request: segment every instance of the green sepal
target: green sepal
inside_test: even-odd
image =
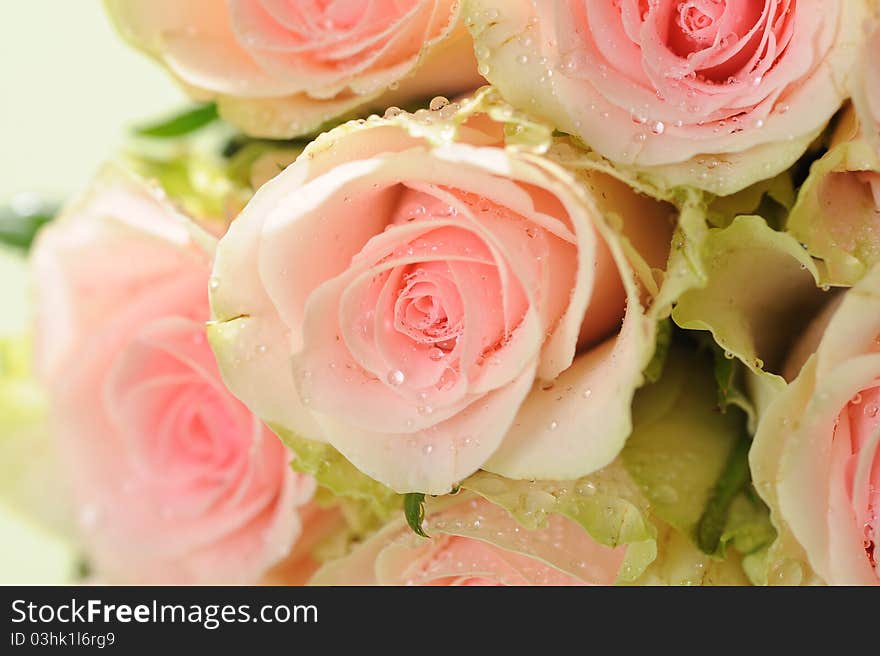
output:
[[[424,530],[423,525],[425,517],[425,494],[421,493],[408,493],[404,495],[404,513],[407,523],[414,533],[422,537],[429,538],[428,534]]]

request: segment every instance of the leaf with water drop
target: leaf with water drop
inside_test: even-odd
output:
[[[551,515],[561,515],[577,522],[597,543],[613,547],[627,545],[626,555],[618,576],[618,582],[630,582],[638,578],[656,556],[656,531],[648,516],[648,504],[638,487],[627,474],[618,460],[600,471],[574,481],[541,481],[513,480],[484,471],[474,474],[462,483],[462,488],[476,493],[510,512],[517,521],[529,530],[543,528]]]

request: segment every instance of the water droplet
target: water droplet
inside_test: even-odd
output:
[[[405,381],[405,374],[400,370],[393,370],[388,373],[387,377],[387,381],[390,385],[394,386],[398,386],[402,385]]]
[[[528,56],[524,54],[520,54],[516,59],[517,63],[524,65],[528,63]]]
[[[554,420],[552,420],[549,425],[549,430],[553,431],[557,429],[559,425],[558,421]]]
[[[850,402],[855,405],[859,405],[862,401],[862,397],[861,393],[856,393],[852,398]]]
[[[428,358],[434,361],[438,361],[442,360],[445,356],[445,352],[441,349],[436,347],[432,347],[428,352]]]
[[[664,123],[661,121],[653,121],[650,127],[652,134],[657,135],[662,135],[665,131],[666,128]]]
[[[590,481],[585,481],[585,482],[578,484],[576,488],[577,493],[582,496],[591,496],[595,494],[597,490],[596,484]]]
[[[429,404],[424,406],[420,406],[417,408],[418,414],[426,416],[433,414],[433,408]]]
[[[212,277],[210,281],[209,286],[211,290],[215,290],[219,288],[220,283],[218,279],[216,277]]]
[[[442,96],[437,96],[432,99],[429,105],[430,110],[434,111],[438,111],[442,109],[448,105],[449,101],[446,97]]]
[[[591,397],[593,392],[590,388],[586,389],[582,392],[582,397],[586,399]]]
[[[433,452],[434,448],[435,447],[431,444],[425,444],[422,450],[424,454],[425,455],[429,455]]]
[[[730,360],[734,359],[735,355],[730,351],[725,351],[724,353],[724,357],[729,360]]]

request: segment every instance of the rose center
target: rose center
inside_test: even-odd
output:
[[[723,15],[725,8],[725,0],[689,0],[678,5],[677,25],[683,34],[698,44],[705,45],[714,41],[716,36],[718,19]]]
[[[441,266],[439,271],[431,271],[423,265],[406,275],[404,285],[397,298],[394,314],[395,329],[421,344],[432,344],[446,353],[452,349],[463,330],[461,301],[445,267]]]

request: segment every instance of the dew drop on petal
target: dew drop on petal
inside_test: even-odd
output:
[[[442,109],[448,105],[449,101],[446,97],[442,96],[437,96],[432,99],[428,107],[433,111],[438,111]]]
[[[389,372],[387,376],[387,382],[391,385],[396,387],[402,385],[405,381],[405,374],[400,370],[396,369]]]

